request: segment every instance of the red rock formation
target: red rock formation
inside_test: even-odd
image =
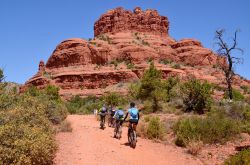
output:
[[[160,16],[156,10],[149,10],[143,11],[138,7],[134,9],[134,13],[128,10],[124,10],[122,7],[111,10],[101,16],[99,20],[95,23],[94,28],[94,32],[95,36],[97,36],[101,34],[109,33],[126,32],[131,32],[135,31],[138,32],[155,34],[164,36],[168,35],[169,23],[167,17],[163,16]]]
[[[119,8],[109,11],[105,14],[101,16],[94,26],[95,32],[95,38],[90,41],[76,38],[65,40],[58,45],[44,66],[44,61],[40,61],[38,73],[24,84],[20,91],[24,91],[29,85],[34,85],[40,88],[44,88],[47,84],[52,84],[60,87],[60,94],[66,98],[70,97],[77,94],[84,96],[91,94],[100,95],[107,91],[112,90],[122,93],[126,93],[126,86],[116,84],[125,84],[132,81],[138,80],[142,75],[144,71],[148,66],[148,61],[153,59],[156,67],[162,71],[164,79],[173,76],[178,76],[185,79],[191,75],[199,79],[206,80],[216,84],[225,85],[224,77],[222,72],[214,67],[218,62],[218,56],[214,54],[210,49],[204,48],[200,42],[192,39],[185,39],[177,41],[168,36],[169,24],[167,17],[160,16],[156,10],[149,10],[143,11],[137,7],[133,12]],[[236,76],[236,85],[249,84],[250,83]],[[180,68],[173,67],[177,63],[182,64]],[[165,63],[172,62],[168,64]]]
[[[39,64],[39,67],[38,71],[40,72],[44,72],[45,70],[45,66],[44,61],[41,60]]]

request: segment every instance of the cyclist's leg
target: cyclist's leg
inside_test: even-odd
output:
[[[135,132],[138,124],[138,122],[133,122],[133,129]]]

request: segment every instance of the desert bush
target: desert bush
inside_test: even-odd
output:
[[[134,82],[136,83],[131,83],[129,86],[128,90],[129,96],[130,97],[133,99],[138,99],[139,98],[139,94],[140,86],[141,86],[140,82]]]
[[[171,67],[175,69],[180,69],[181,67],[181,65],[179,64],[175,64]]]
[[[249,165],[250,163],[250,149],[246,150],[243,150],[232,156],[229,156],[231,157],[227,159],[224,163],[224,165]]]
[[[62,132],[72,132],[72,127],[70,122],[65,120],[66,121],[64,121],[60,124],[59,131]]]
[[[240,131],[238,127],[238,123],[231,119],[226,117],[221,114],[213,114],[206,117],[204,118],[200,117],[196,117],[194,116],[189,118],[185,118],[178,121],[174,128],[174,130],[177,136],[176,143],[176,145],[183,146],[187,146],[190,142],[197,141],[201,140],[204,143],[223,143],[231,139],[237,135],[238,135]]]
[[[44,90],[45,93],[48,98],[49,96],[49,99],[54,100],[60,100],[59,92],[59,88],[55,86],[51,85],[48,85]]]
[[[150,65],[149,69],[147,69],[143,75],[139,89],[138,94],[138,98],[143,100],[144,101],[149,100],[147,101],[152,101],[152,112],[155,112],[161,110],[161,107],[160,102],[164,99],[166,94],[163,89],[162,87],[161,72],[155,68],[153,61]]]
[[[245,99],[244,95],[242,95],[240,91],[236,89],[233,89],[232,92],[233,96],[233,100],[236,101],[243,101]],[[224,94],[224,98],[227,99],[229,99],[229,95],[227,90]]]
[[[244,94],[250,94],[250,87],[245,85],[244,85],[239,88],[243,89]]]
[[[138,136],[147,138],[151,139],[155,139],[162,140],[165,134],[165,129],[164,124],[160,119],[158,116],[145,116],[141,122],[140,121],[137,130],[137,132]]]
[[[148,125],[146,129],[146,134],[149,139],[162,139],[164,135],[165,130],[164,127],[163,123],[161,122],[159,117],[155,116],[157,117],[151,117],[149,120]]]
[[[135,67],[134,63],[130,62],[126,62],[127,69],[133,69]]]
[[[163,82],[163,89],[166,93],[166,97],[165,99],[168,103],[172,97],[171,96],[173,92],[172,91],[172,90],[180,81],[178,77],[177,78],[173,77],[171,77],[169,78]]]
[[[203,146],[203,142],[199,140],[197,141],[190,141],[187,146],[188,152],[193,155],[195,155],[195,156],[199,154]]]
[[[165,64],[163,65],[171,64],[173,62],[171,60],[165,59],[163,60],[162,60],[159,62]]]
[[[141,43],[142,41],[142,45],[149,46],[151,45],[146,41],[142,40]]]
[[[1,140],[0,145],[0,162],[4,164],[25,164],[29,165],[34,164],[39,164],[43,165],[52,164],[55,153],[57,147],[55,141],[54,135],[45,131],[41,128],[36,126],[31,126],[27,124],[18,124],[12,123],[14,124],[7,124],[0,126],[0,136]]]
[[[143,114],[148,114],[153,113],[153,102],[150,100],[145,100],[143,103]]]
[[[94,96],[89,96],[85,98],[81,98],[81,97],[77,95],[77,96],[72,97],[66,104],[67,108],[69,113],[74,114],[92,114],[94,109],[98,109],[102,106],[103,100],[98,98]]]
[[[0,83],[3,82],[4,78],[4,72],[2,68],[0,68]]]
[[[10,109],[5,110],[0,112],[0,138],[2,139],[0,143],[0,162],[3,162],[3,164],[51,164],[56,150],[56,145],[55,141],[52,127],[51,123],[46,114],[46,106],[43,105],[43,103],[29,96],[24,96]]]
[[[186,111],[188,112],[193,111],[198,113],[201,114],[205,112],[205,110],[210,110],[212,101],[212,97],[211,96],[213,92],[212,86],[207,82],[205,82],[203,83],[196,79],[190,79],[190,80],[186,82],[181,86],[182,92],[183,101],[186,107],[185,110]]]
[[[4,164],[52,164],[55,153],[57,147],[55,141],[54,130],[51,124],[58,124],[62,122],[66,117],[67,113],[64,103],[58,98],[52,97],[55,93],[47,93],[43,90],[39,91],[35,88],[30,88],[26,93],[19,95],[15,94],[9,94],[7,95],[3,93],[0,94],[0,139],[1,137],[0,146],[0,162]]]
[[[218,112],[222,113],[227,117],[238,122],[239,123],[239,127],[242,133],[243,132],[250,133],[250,107],[247,103],[240,101],[232,101],[230,102],[221,102],[219,106],[215,106],[212,111]]]
[[[245,98],[245,102],[249,104],[250,106],[250,95],[249,95]]]
[[[114,106],[123,105],[127,103],[127,101],[123,96],[118,94],[119,93],[113,92],[109,92],[107,93],[103,96],[103,100],[106,104],[110,106]]]

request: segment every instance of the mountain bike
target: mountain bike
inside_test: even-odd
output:
[[[135,148],[136,147],[137,137],[136,132],[133,128],[133,124],[129,124],[128,135],[128,141],[130,145],[130,147]]]
[[[115,120],[113,119],[113,115],[111,114],[109,114],[108,122],[108,126],[111,127],[113,127],[114,129],[115,125]]]
[[[114,133],[114,137],[118,139],[122,138],[121,137],[122,132],[122,128],[121,121],[116,121],[115,124]]]
[[[101,112],[100,117],[100,128],[104,130],[105,126],[105,118],[106,114],[102,114]]]

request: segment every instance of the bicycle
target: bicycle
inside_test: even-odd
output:
[[[136,147],[137,137],[136,132],[133,128],[133,124],[129,124],[128,135],[128,141],[130,145],[130,147],[135,148]]]
[[[120,119],[119,121],[116,121],[115,124],[114,134],[114,138],[116,138],[120,140],[122,132],[122,127]]]
[[[106,114],[99,113],[101,114],[99,114],[100,116],[100,128],[104,130],[105,126],[105,118]]]
[[[113,127],[115,127],[115,123],[113,118],[113,114],[109,114],[108,122],[108,126],[111,127],[115,128]]]

